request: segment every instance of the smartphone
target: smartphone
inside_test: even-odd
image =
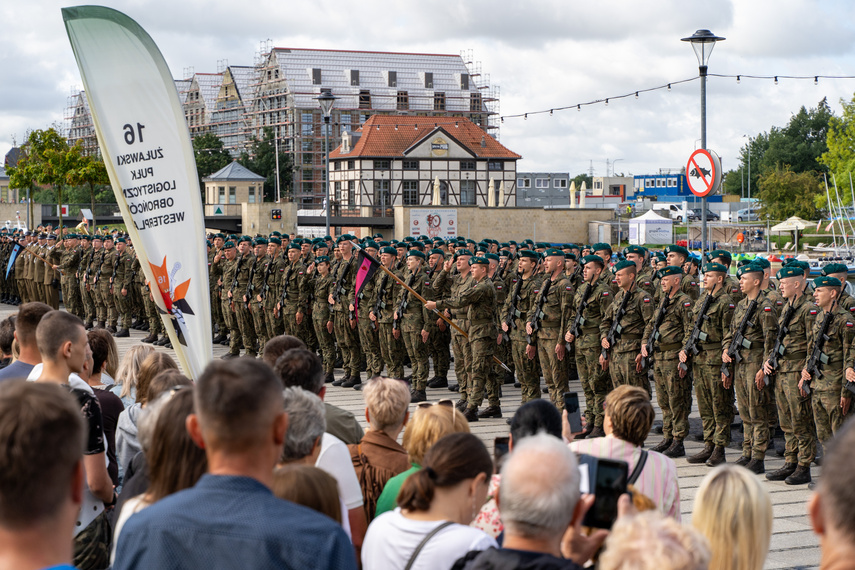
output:
[[[574,392],[567,392],[563,394],[564,400],[564,407],[568,414],[568,420],[571,432],[575,434],[583,431],[581,420],[581,412],[580,410],[578,394]]]
[[[494,440],[494,461],[497,462],[504,456],[508,454],[509,450],[509,437],[505,436],[503,437],[496,437]]]
[[[582,478],[580,486],[582,492],[594,493],[595,498],[594,503],[583,520],[583,526],[607,529],[611,528],[617,517],[618,511],[618,501],[621,495],[627,492],[628,464],[624,461],[599,458],[588,455],[579,455],[579,467]]]

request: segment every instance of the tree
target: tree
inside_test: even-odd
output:
[[[88,186],[92,215],[92,228],[96,225],[95,216],[96,186],[102,186],[110,183],[104,162],[99,158],[82,154],[82,145],[79,143],[72,146],[67,155],[67,159],[69,166],[66,176],[67,184],[74,186]]]
[[[843,117],[832,117],[827,134],[827,149],[820,158],[820,162],[828,169],[830,178],[829,182],[830,186],[836,178],[842,184],[849,180],[850,175],[855,169],[855,97],[849,102],[841,100],[843,111]],[[842,192],[841,197],[845,204],[851,201],[849,192]],[[817,200],[822,208],[826,205],[826,198],[824,194]]]
[[[592,177],[587,174],[583,173],[576,176],[572,179],[572,182],[575,182],[577,190],[581,188],[581,185],[584,180],[588,189],[592,189]]]
[[[205,133],[194,138],[193,143],[197,172],[199,178],[200,190],[203,195],[203,203],[204,201],[204,185],[202,179],[218,171],[230,163],[233,160],[227,150],[225,150],[222,140],[212,133]]]
[[[760,216],[774,220],[783,220],[792,216],[797,216],[807,219],[815,219],[817,215],[817,202],[820,195],[824,200],[824,189],[816,172],[793,172],[787,168],[783,168],[768,172],[759,179],[759,190],[757,196],[761,203]]]
[[[36,183],[49,186],[56,192],[56,203],[62,205],[63,189],[69,167],[68,156],[69,148],[66,140],[53,128],[32,131],[22,149],[23,153],[16,166],[10,170],[10,186],[17,188],[31,188]],[[62,213],[60,209],[58,225],[62,226]]]
[[[276,155],[273,128],[265,127],[261,141],[254,137],[250,139],[250,150],[242,152],[238,161],[242,165],[258,175],[265,177],[264,190],[264,201],[271,201],[275,200],[276,178]],[[279,156],[279,170],[280,192],[283,197],[289,195],[293,196],[292,181],[292,160],[290,155],[280,149]]]

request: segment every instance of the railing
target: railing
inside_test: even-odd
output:
[[[333,203],[331,215],[337,217],[386,217],[390,218],[394,217],[394,210],[391,206],[386,208],[369,206],[341,206]],[[326,214],[325,210],[321,208],[304,209],[300,208],[297,213],[300,217],[324,217]]]
[[[92,210],[97,222],[97,217],[121,217],[118,205],[114,203],[96,203],[93,208],[93,204],[67,204],[68,210],[63,215],[64,219],[77,218],[81,209]],[[48,217],[54,217],[58,216],[58,206],[55,204],[41,204],[41,215],[43,218]]]

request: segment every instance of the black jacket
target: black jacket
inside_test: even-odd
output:
[[[507,549],[497,549],[492,547],[484,551],[473,551],[456,561],[451,570],[582,570],[582,567],[571,560],[559,558],[544,553]]]

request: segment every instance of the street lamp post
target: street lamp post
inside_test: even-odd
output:
[[[332,94],[331,90],[327,89],[321,89],[321,93],[316,99],[319,103],[324,117],[325,129],[325,153],[326,177],[325,197],[326,225],[326,235],[333,235],[330,233],[331,219],[331,194],[330,190],[331,186],[329,158],[330,153],[329,142],[330,120],[331,111],[336,99]]]
[[[682,38],[682,41],[690,42],[698,60],[701,83],[701,148],[707,149],[706,125],[706,88],[708,61],[716,42],[725,40],[725,38],[714,35],[709,29],[698,30],[690,37]],[[702,224],[701,231],[702,244],[701,251],[702,257],[707,247],[708,236],[707,227],[707,198],[703,197],[701,201],[701,208],[702,212],[701,219]]]
[[[744,134],[743,137],[748,139],[747,151],[748,157],[748,184],[747,188],[748,192],[748,217],[749,223],[751,220],[752,207],[751,196],[751,181],[750,174],[751,176],[751,171],[750,150],[751,138]]]

